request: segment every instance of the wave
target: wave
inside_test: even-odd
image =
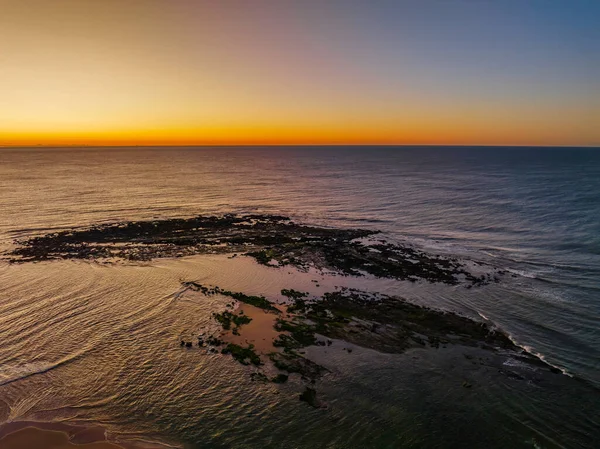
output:
[[[503,268],[504,270],[522,277],[524,277],[532,279],[538,279],[538,274],[541,274],[539,273],[531,272],[523,270],[516,269],[510,268]]]
[[[522,369],[530,371],[534,371],[537,369],[529,364],[528,364],[516,359],[512,358],[508,358],[503,362],[503,366],[511,367],[516,368]]]
[[[477,312],[477,313],[482,319],[486,321],[491,322],[491,321],[487,316],[482,313],[478,311]]]
[[[33,362],[8,366],[3,366],[0,372],[0,386],[1,386],[39,374],[42,374],[74,361],[83,355],[87,350],[83,350],[54,362]]]
[[[476,311],[480,317],[491,324],[493,329],[497,329],[504,333],[514,345],[522,349],[529,354],[536,357],[550,367],[558,369],[561,373],[569,377],[574,378],[575,376],[563,367],[554,364],[549,362],[544,354],[536,351],[531,346],[522,344],[517,341],[514,336],[505,331],[499,326],[482,313],[478,311]],[[509,358],[503,363],[508,366],[523,367],[530,369],[529,365],[523,363],[511,358]]]
[[[548,362],[545,355],[536,351],[530,346],[519,343],[512,335],[507,332],[500,326],[499,326],[482,313],[478,311],[476,311],[479,316],[492,325],[492,328],[497,329],[506,335],[511,342],[526,352],[538,358],[547,365],[557,369],[565,375],[573,378],[576,377],[565,368]],[[503,365],[524,367],[530,369],[529,365],[523,363],[509,357],[504,363]]]
[[[406,242],[422,248],[436,251],[451,252],[457,255],[476,253],[473,250],[455,241],[450,242],[446,240],[446,242],[435,239],[431,239],[420,237],[403,236],[402,240]]]
[[[563,374],[574,379],[576,376],[569,372],[566,368],[553,364],[548,361],[544,355],[534,350],[531,346],[525,345],[518,343],[512,335],[508,334],[507,333],[507,337],[511,340],[511,342],[522,349],[529,354],[535,356],[547,365],[551,367],[559,370]]]

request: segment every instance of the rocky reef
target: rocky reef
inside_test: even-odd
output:
[[[514,344],[505,333],[488,325],[454,313],[437,310],[417,305],[397,297],[343,288],[317,296],[291,289],[285,289],[280,292],[288,300],[286,304],[276,304],[265,297],[248,295],[186,281],[185,287],[206,295],[222,295],[253,306],[274,315],[273,326],[276,333],[268,350],[258,351],[251,342],[244,346],[228,342],[228,334],[244,335],[244,326],[253,319],[241,313],[237,314],[227,312],[227,321],[222,318],[223,314],[214,314],[215,320],[222,325],[223,333],[217,340],[223,345],[222,354],[230,355],[242,364],[275,369],[280,373],[272,377],[260,371],[254,371],[251,375],[254,380],[277,383],[286,382],[289,375],[298,375],[307,388],[300,396],[301,400],[317,408],[323,407],[323,403],[316,398],[315,383],[329,370],[306,355],[305,347],[329,347],[337,340],[336,350],[343,350],[350,354],[354,347],[366,348],[385,353],[400,354],[412,348],[429,348],[433,350],[450,347],[474,348],[481,354],[489,353],[490,357],[480,357],[477,363],[483,363],[484,359],[498,359],[494,363],[498,364],[498,372],[509,377],[521,376],[506,369],[501,362],[509,356],[543,371],[555,374],[557,370]],[[462,386],[471,389],[472,384],[466,381]],[[237,326],[233,332],[230,324],[238,322]]]
[[[271,267],[291,266],[303,270],[312,267],[345,275],[361,276],[367,274],[378,277],[414,281],[423,280],[448,284],[464,284],[469,287],[500,280],[493,274],[475,275],[455,258],[429,254],[409,246],[390,243],[381,238],[376,238],[378,231],[361,229],[339,229],[298,224],[283,216],[275,215],[229,215],[219,216],[200,216],[184,219],[170,219],[106,224],[85,228],[79,228],[41,235],[17,241],[16,247],[3,257],[14,263],[67,259],[147,261],[157,258],[187,256],[197,254],[241,254],[254,258],[258,263]]]

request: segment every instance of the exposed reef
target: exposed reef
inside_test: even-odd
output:
[[[170,219],[107,224],[52,233],[17,241],[14,249],[4,256],[14,263],[67,259],[148,261],[155,258],[188,256],[196,254],[237,253],[252,257],[259,263],[271,267],[293,266],[303,270],[313,267],[346,275],[360,276],[367,274],[379,277],[413,281],[421,280],[451,284],[463,283],[469,287],[499,280],[491,274],[475,275],[456,259],[429,254],[406,245],[393,244],[381,239],[373,240],[380,231],[360,229],[339,229],[296,224],[287,217],[276,215],[229,215],[219,216],[201,216],[185,219]]]
[[[262,296],[258,297],[186,281],[184,287],[209,295],[220,294],[254,306],[259,303],[264,313],[272,314],[275,333],[267,350],[259,351],[248,339],[246,347],[228,341],[228,335],[234,334],[244,336],[244,328],[253,318],[241,313],[226,312],[213,315],[224,331],[216,340],[225,346],[220,353],[230,355],[244,365],[253,365],[260,369],[275,369],[280,373],[271,377],[260,371],[251,373],[253,380],[277,383],[285,382],[291,374],[299,375],[307,388],[300,396],[301,400],[319,409],[323,404],[316,399],[315,381],[330,370],[306,356],[305,348],[310,346],[331,347],[334,340],[339,342],[332,350],[342,350],[351,355],[354,347],[368,348],[384,353],[400,354],[412,348],[439,348],[456,347],[471,348],[481,355],[475,362],[497,366],[499,374],[512,378],[525,379],[522,375],[509,370],[501,363],[508,357],[515,359],[540,371],[555,374],[557,370],[514,344],[506,334],[483,323],[454,313],[436,310],[410,303],[402,298],[344,288],[318,296],[290,289],[283,289],[280,293],[289,300],[285,305],[277,304]],[[473,385],[466,380],[461,386],[468,389]],[[236,327],[232,329],[232,323],[237,323]]]
[[[268,299],[263,296],[249,295],[239,292],[232,292],[221,288],[217,286],[213,287],[208,287],[196,282],[191,281],[189,282],[184,282],[183,286],[192,290],[202,292],[205,296],[218,294],[229,297],[235,300],[272,312],[278,313],[280,311]]]
[[[222,349],[221,354],[231,354],[234,359],[243,364],[247,365],[251,363],[255,365],[261,365],[261,360],[259,356],[254,350],[254,346],[250,344],[246,347],[231,343],[228,343],[225,348]]]
[[[306,387],[304,391],[299,396],[299,400],[307,403],[311,406],[315,408],[321,408],[322,406],[320,402],[317,397],[317,393],[315,389],[308,387]]]
[[[299,314],[303,319],[300,323],[277,321],[283,330],[288,330],[295,344],[305,345],[310,342],[310,331],[332,338],[340,339],[360,346],[375,349],[381,352],[400,353],[411,347],[426,346],[439,347],[440,344],[457,343],[470,346],[479,346],[483,348],[520,350],[504,333],[491,328],[485,323],[477,322],[454,313],[435,310],[414,304],[397,297],[363,292],[345,288],[332,292],[325,293],[322,298],[312,300],[295,298],[295,302],[288,310]],[[307,321],[314,324],[304,324]]]
[[[214,318],[222,325],[223,329],[227,330],[231,330],[235,334],[239,334],[239,330],[240,326],[250,323],[252,320],[251,318],[242,314],[236,314],[226,311],[222,313],[215,313]],[[232,323],[234,327],[232,328]]]

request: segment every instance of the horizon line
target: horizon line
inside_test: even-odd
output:
[[[205,144],[136,144],[122,144],[124,145],[114,144],[101,145],[93,144],[72,144],[50,145],[43,144],[15,145],[0,145],[0,149],[23,148],[41,149],[46,148],[182,148],[215,147],[326,147],[430,147],[478,147],[501,148],[600,148],[600,144],[583,145],[579,144],[570,145],[566,144],[558,145],[530,144],[413,144],[349,143],[305,143],[294,144],[288,143],[275,143],[257,144],[253,143],[243,144],[227,144],[223,143]]]

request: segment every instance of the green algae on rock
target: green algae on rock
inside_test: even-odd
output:
[[[183,286],[192,290],[202,292],[205,296],[214,295],[220,295],[229,297],[236,300],[262,309],[269,312],[278,313],[280,312],[273,304],[263,296],[249,295],[239,292],[234,292],[222,289],[217,286],[213,287],[209,287],[193,281],[182,282]]]
[[[287,304],[277,306],[266,297],[228,291],[216,286],[207,286],[194,282],[183,282],[184,287],[208,295],[221,295],[250,304],[249,313],[237,314],[228,311],[212,315],[224,331],[223,340],[216,339],[223,346],[220,353],[231,356],[243,365],[254,365],[258,369],[249,374],[252,380],[265,383],[280,384],[292,379],[290,388],[295,388],[299,381],[305,390],[299,394],[300,400],[316,408],[325,408],[317,398],[318,381],[324,375],[336,369],[332,366],[325,366],[327,351],[345,351],[349,356],[357,346],[389,354],[401,354],[410,349],[454,351],[465,351],[465,358],[477,366],[484,365],[507,379],[540,383],[555,375],[556,370],[542,360],[518,347],[506,334],[488,325],[454,313],[437,310],[417,305],[398,297],[346,288],[340,288],[317,296],[291,289],[282,289],[281,294],[289,300]],[[265,334],[248,338],[253,333],[247,325],[262,314],[270,319],[262,323],[272,327],[269,336],[271,343],[258,349],[254,344],[262,341]],[[511,358],[529,369],[517,372],[505,363]],[[472,382],[466,381],[461,385],[466,389],[472,388]],[[349,345],[332,344],[334,339]],[[308,346],[323,348],[305,351]],[[255,307],[262,306],[262,311]],[[476,354],[476,361],[471,354]]]
[[[221,216],[200,216],[184,219],[169,219],[105,224],[84,228],[78,228],[36,236],[16,241],[17,246],[2,257],[16,263],[65,259],[148,261],[157,258],[187,256],[197,254],[243,254],[266,266],[281,267],[289,265],[301,270],[306,270],[311,267],[344,275],[361,276],[368,274],[376,277],[415,281],[422,280],[453,285],[464,284],[469,287],[500,280],[491,274],[475,275],[455,258],[430,254],[407,245],[392,244],[381,238],[372,240],[380,231],[361,229],[341,229],[298,224],[281,215],[242,215],[228,214]]]
[[[249,365],[251,363],[255,365],[261,365],[261,360],[259,356],[255,351],[253,345],[251,344],[246,347],[231,343],[228,343],[225,348],[222,349],[221,354],[231,354],[234,359],[241,363],[245,365]]]

